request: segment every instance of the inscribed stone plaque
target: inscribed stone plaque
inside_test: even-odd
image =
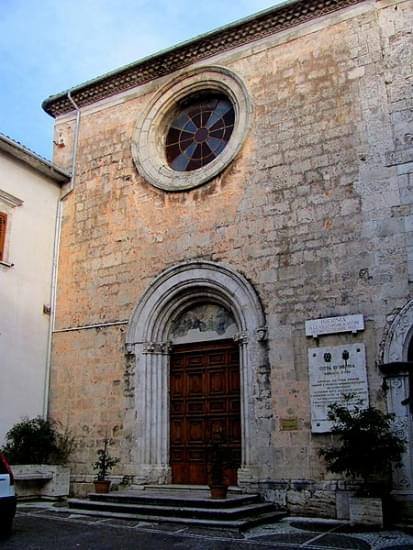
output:
[[[324,334],[331,334],[347,332],[351,332],[355,333],[364,329],[364,320],[363,315],[359,314],[342,316],[316,319],[305,321],[305,328],[306,336],[310,336],[317,337]]]
[[[355,405],[363,407],[368,407],[368,387],[366,367],[366,357],[364,344],[353,344],[341,346],[312,348],[308,349],[311,407],[312,431],[317,433],[330,432],[332,427],[332,422],[328,420],[328,406],[334,403],[346,403],[350,408]],[[348,401],[344,398],[352,394],[352,399]]]

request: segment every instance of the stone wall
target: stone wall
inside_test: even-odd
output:
[[[106,434],[113,439],[113,453],[122,459],[114,474],[132,475],[133,440],[123,438],[125,410],[133,407],[133,380],[124,351],[124,330],[138,300],[160,272],[185,260],[210,260],[227,265],[247,277],[262,301],[267,320],[270,375],[259,381],[263,393],[272,390],[271,433],[262,433],[262,482],[301,480],[318,483],[316,493],[329,501],[325,515],[333,515],[330,493],[322,488],[326,475],[316,452],[329,436],[312,436],[310,430],[307,349],[315,345],[304,333],[304,320],[360,312],[366,319],[366,330],[356,336],[346,335],[320,337],[320,346],[365,342],[371,402],[384,407],[380,376],[375,365],[385,326],[393,311],[407,303],[413,262],[411,198],[413,155],[411,128],[412,106],[412,3],[389,0],[362,4],[212,58],[207,63],[226,66],[244,79],[254,108],[252,125],[240,154],[217,178],[197,189],[173,194],[156,189],[138,175],[131,154],[131,140],[135,125],[154,93],[169,80],[169,76],[83,109],[81,118],[76,188],[65,200],[60,260],[56,332],[54,336],[50,414],[70,426],[78,441],[73,467],[77,476],[91,475],[95,452]],[[68,165],[71,155],[73,115],[58,117],[55,132],[67,145],[55,150],[55,162]],[[310,509],[305,494],[293,498],[290,508],[297,514]],[[297,418],[297,430],[282,430],[280,419]],[[102,328],[81,328],[98,324],[108,324]]]

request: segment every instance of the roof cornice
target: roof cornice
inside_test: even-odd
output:
[[[18,142],[15,141],[5,135],[0,133],[0,150],[10,155],[28,165],[38,172],[53,180],[59,184],[67,183],[71,179],[69,175],[44,158],[38,155]]]
[[[151,81],[158,78],[220,53],[255,41],[341,9],[364,2],[366,0],[290,0],[290,1],[195,38],[121,68],[46,99],[41,106],[50,115],[55,117],[73,111],[73,106],[68,97],[69,90],[77,106],[82,107]]]

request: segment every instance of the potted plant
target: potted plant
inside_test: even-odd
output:
[[[213,433],[213,437],[208,449],[208,482],[211,498],[216,499],[225,499],[227,494],[228,485],[228,481],[225,475],[225,467],[229,464],[228,457],[229,452],[224,443],[224,437],[222,431],[218,430]]]
[[[329,419],[334,423],[332,431],[339,440],[332,446],[320,449],[319,453],[326,461],[328,471],[335,473],[341,473],[359,483],[359,488],[356,492],[355,496],[350,498],[350,519],[353,524],[373,524],[383,526],[383,497],[390,492],[392,465],[397,465],[401,459],[401,455],[405,448],[404,441],[393,432],[391,422],[394,415],[386,414],[374,407],[362,408],[358,406],[347,407],[336,403],[330,406]]]
[[[98,450],[97,453],[98,458],[93,467],[96,472],[97,472],[95,482],[94,480],[95,490],[96,493],[108,493],[110,488],[111,482],[110,480],[106,479],[108,473],[118,462],[119,464],[120,459],[116,457],[112,457],[109,453],[108,449],[109,443],[109,439],[105,437],[104,442],[104,447]]]

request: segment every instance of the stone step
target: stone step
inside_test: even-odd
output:
[[[117,512],[112,510],[105,506],[100,509],[89,509],[85,507],[74,507],[72,502],[79,499],[69,499],[69,506],[75,514],[91,516],[120,518],[139,521],[154,523],[183,524],[187,526],[193,526],[209,528],[215,528],[242,531],[249,529],[260,524],[279,521],[287,515],[286,513],[278,510],[263,511],[259,512],[256,510],[248,516],[239,518],[211,518],[170,516],[151,514],[148,515],[141,512]],[[83,499],[83,503],[89,502]]]
[[[68,504],[73,513],[106,517],[121,517],[138,521],[186,524],[195,526],[244,530],[261,523],[277,521],[285,516],[286,512],[280,511],[273,503],[263,502],[259,494],[246,494],[237,490],[229,493],[226,499],[211,499],[208,487],[176,486],[146,486],[145,489],[116,491],[106,494],[91,493],[88,499],[69,499]]]
[[[125,503],[102,501],[97,501],[78,499],[71,499],[68,501],[70,509],[82,509],[103,511],[105,510],[118,513],[143,514],[147,516],[155,515],[167,518],[176,517],[209,519],[239,519],[243,517],[266,512],[273,512],[275,507],[272,504],[263,502],[243,505],[230,507],[210,508],[204,505],[200,507],[185,505],[180,505],[156,504],[149,501],[145,503]]]
[[[236,494],[230,495],[225,499],[211,499],[208,492],[203,493],[195,492],[184,492],[180,495],[174,492],[158,491],[149,492],[143,491],[120,491],[106,494],[93,493],[89,494],[90,501],[97,501],[109,503],[121,503],[126,504],[145,505],[149,504],[162,506],[179,507],[183,506],[188,507],[217,509],[218,508],[228,508],[257,503],[261,502],[258,494]]]
[[[190,492],[195,493],[204,493],[209,494],[209,489],[208,485],[201,485],[179,484],[165,484],[161,485],[157,484],[146,484],[148,485],[134,486],[134,490],[141,490],[147,492],[159,492],[166,493],[170,494],[175,493],[181,494]],[[242,489],[237,486],[228,486],[228,495],[235,494],[243,494]]]

